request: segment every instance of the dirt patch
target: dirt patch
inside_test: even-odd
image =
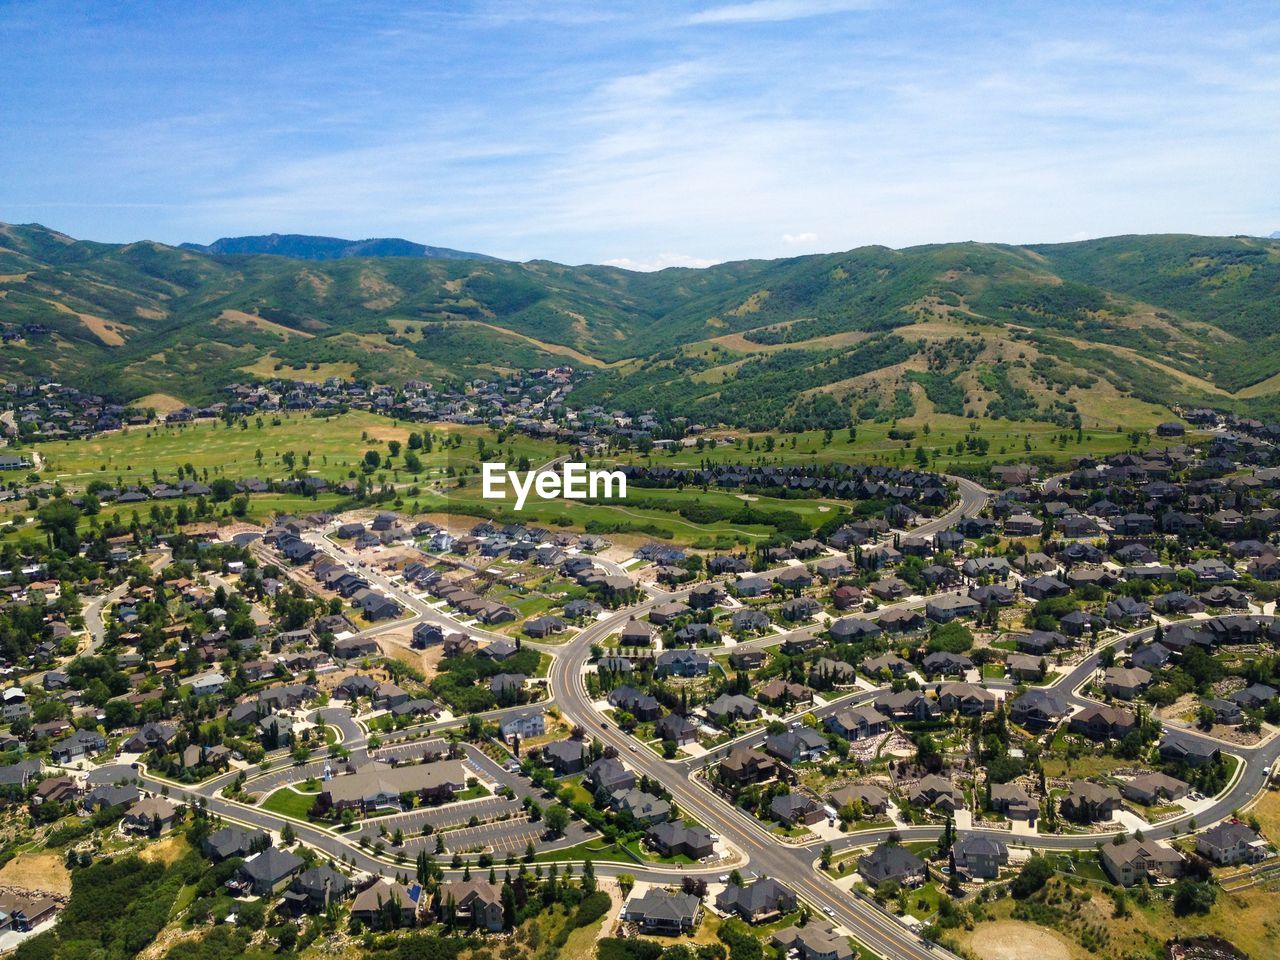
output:
[[[252,327],[265,332],[271,332],[287,340],[294,337],[311,338],[313,334],[288,327],[242,311],[226,309],[219,316],[217,320],[235,325]]]
[[[138,954],[136,960],[159,960],[167,955],[172,948],[183,942],[201,939],[208,933],[207,929],[201,928],[186,930],[175,924],[166,927],[157,935],[156,939]]]
[[[140,858],[147,861],[171,864],[181,857],[187,851],[187,845],[184,838],[180,836],[170,836],[165,838],[145,844],[139,852]]]
[[[46,852],[37,854],[20,853],[0,870],[0,886],[45,892],[62,896],[69,896],[71,891],[71,878],[60,857],[55,854]]]
[[[103,318],[88,314],[81,313],[77,315],[82,323],[104,344],[108,346],[123,346],[126,341],[120,331],[134,329],[126,325],[113,323]]]
[[[1035,925],[1018,921],[1002,921],[982,925],[968,944],[971,951],[982,960],[1024,960],[1029,957],[1034,957],[1038,960],[1070,960],[1073,952],[1067,940],[1054,932]]]
[[[137,329],[127,324],[109,321],[99,316],[78,312],[58,301],[44,300],[61,313],[74,316],[106,346],[120,346],[125,344],[125,339],[121,331],[130,331]]]
[[[369,439],[379,441],[397,440],[403,443],[407,442],[410,431],[404,427],[386,425],[372,424],[366,430]]]
[[[437,645],[424,651],[420,651],[411,647],[412,626],[406,625],[402,628],[393,630],[379,635],[377,639],[384,654],[416,670],[421,671],[428,680],[436,674],[443,651],[443,645]]]
[[[1159,707],[1154,711],[1156,717],[1162,720],[1182,720],[1194,717],[1197,712],[1199,701],[1198,696],[1192,692],[1183,695],[1170,705]]]
[[[163,415],[187,406],[183,401],[171,395],[160,393],[154,393],[139,398],[133,401],[133,405],[142,408],[150,407],[156,410],[157,414]]]

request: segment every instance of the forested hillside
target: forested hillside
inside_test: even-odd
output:
[[[37,225],[0,226],[0,378],[62,379],[126,400],[160,391],[193,402],[212,398],[224,384],[291,368],[322,375],[336,371],[393,382],[415,377],[456,380],[500,369],[567,363],[596,373],[574,393],[574,402],[647,409],[739,425],[839,426],[858,418],[900,416],[925,404],[945,413],[1063,422],[1139,404],[1206,404],[1260,414],[1280,409],[1280,242],[1251,238],[1131,236],[1068,244],[1021,247],[968,243],[893,249],[873,246],[835,254],[638,273],[608,267],[335,253],[333,259],[207,253],[146,242],[118,245],[79,241]]]

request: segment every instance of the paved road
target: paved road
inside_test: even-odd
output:
[[[753,820],[716,797],[690,776],[691,765],[683,765],[682,775],[672,775],[672,765],[647,749],[630,753],[631,738],[612,727],[604,728],[585,690],[582,678],[592,644],[604,640],[637,612],[634,607],[586,627],[560,650],[550,673],[551,696],[567,719],[580,725],[619,751],[629,765],[665,785],[680,809],[691,814],[739,850],[757,873],[779,879],[850,930],[860,942],[885,956],[901,960],[914,960],[943,953],[937,948],[931,948],[901,924],[867,903],[852,898],[813,870],[813,854],[810,850],[793,848],[767,838]],[[929,535],[950,526],[963,516],[976,515],[987,502],[987,493],[975,483],[957,478],[960,500],[951,511],[914,529],[917,535]],[[653,605],[652,599],[640,605],[643,609]]]

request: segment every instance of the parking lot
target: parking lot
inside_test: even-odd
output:
[[[360,836],[368,836],[370,840],[376,839],[384,829],[390,834],[399,828],[409,835],[421,833],[425,824],[430,823],[435,830],[447,829],[468,823],[473,816],[482,821],[493,820],[504,816],[515,816],[522,813],[521,802],[500,797],[490,797],[461,803],[449,804],[439,807],[426,807],[391,815],[373,818],[363,822],[359,829],[351,834],[352,838],[358,840]]]
[[[405,743],[380,747],[375,751],[370,751],[370,758],[377,760],[388,760],[393,758],[399,762],[420,760],[424,755],[448,754],[450,744],[441,738],[428,739],[412,741]]]
[[[510,854],[520,857],[525,853],[530,842],[539,850],[545,850],[550,846],[545,839],[546,828],[543,822],[530,822],[524,815],[510,820],[484,824],[474,827],[448,830],[442,834],[446,853],[475,851],[490,852],[499,860]],[[554,847],[575,845],[595,835],[591,829],[579,821],[570,821],[563,837],[555,841]],[[406,839],[402,847],[389,848],[412,858],[422,849],[434,854],[437,840],[436,836],[425,837],[418,835]],[[376,829],[370,841],[377,841]]]

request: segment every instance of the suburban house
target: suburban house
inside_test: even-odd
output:
[[[219,861],[233,857],[247,858],[256,848],[264,848],[270,845],[270,837],[265,831],[257,830],[251,831],[240,827],[228,826],[212,832],[203,839],[201,846],[203,854],[211,860]]]
[[[663,856],[670,857],[684,855],[693,860],[700,860],[711,855],[714,851],[714,842],[706,828],[699,826],[691,826],[671,821],[667,821],[649,826],[646,835],[646,842]]]
[[[1079,823],[1103,822],[1111,819],[1122,807],[1122,799],[1119,792],[1115,787],[1105,786],[1086,780],[1074,780],[1068,794],[1061,801],[1060,808],[1063,818]]]
[[[826,718],[824,724],[828,730],[850,741],[856,741],[888,732],[890,723],[887,718],[872,706],[858,706],[842,710]]]
[[[500,886],[487,881],[474,879],[449,881],[441,885],[439,896],[441,919],[448,921],[446,914],[451,913],[453,922],[459,926],[470,927],[491,932],[501,932],[504,927],[504,914]]]
[[[295,877],[284,894],[285,905],[296,913],[323,912],[332,904],[346,898],[350,894],[353,885],[350,878],[328,865],[319,865],[303,871]]]
[[[376,927],[381,925],[386,910],[389,904],[395,904],[400,908],[400,923],[405,926],[415,926],[417,917],[418,903],[414,896],[421,896],[418,888],[411,888],[379,878],[373,884],[356,894],[351,906],[351,918],[367,925]]]
[[[1129,701],[1149,686],[1152,680],[1152,674],[1147,670],[1140,668],[1130,668],[1113,666],[1105,671],[1103,678],[1103,688],[1106,693]]]
[[[858,871],[872,888],[886,881],[895,882],[903,886],[916,886],[928,881],[928,869],[924,861],[898,843],[883,842],[872,851],[858,859]]]
[[[1181,733],[1172,731],[1166,733],[1159,745],[1160,756],[1167,761],[1185,764],[1192,767],[1205,766],[1215,761],[1219,754],[1219,748],[1210,742]]]
[[[53,746],[50,751],[52,760],[55,764],[65,765],[77,758],[101,753],[107,749],[107,742],[105,737],[96,730],[79,730]]]
[[[1112,739],[1120,740],[1137,727],[1137,718],[1131,711],[1114,707],[1090,705],[1071,717],[1068,726],[1070,732],[1079,734],[1096,741]]]
[[[955,842],[952,849],[957,869],[974,879],[995,879],[999,874],[1000,868],[1008,864],[1009,854],[1007,844],[1000,838],[981,835],[969,835]]]
[[[796,909],[797,899],[794,891],[771,878],[766,877],[745,886],[730,884],[717,897],[715,903],[717,911],[724,915],[736,914],[748,923],[757,924],[778,918]]]
[[[848,806],[856,810],[861,809],[864,815],[883,815],[888,812],[889,796],[886,790],[874,784],[864,783],[845,786],[831,793],[828,799],[838,811]]]
[[[1023,820],[1034,822],[1039,814],[1039,803],[1026,790],[1024,786],[1016,782],[1009,783],[993,783],[990,787],[990,806],[996,811],[1002,813],[1011,820]]]
[[[776,761],[764,753],[749,747],[737,747],[719,764],[719,771],[721,780],[735,786],[761,782],[776,777],[778,768]]]
[[[850,946],[848,938],[838,933],[831,925],[812,920],[803,927],[791,926],[774,933],[770,940],[773,945],[786,953],[797,952],[802,960],[856,960],[858,953]]]
[[[1219,824],[1198,835],[1196,839],[1196,851],[1219,865],[1232,865],[1257,862],[1267,856],[1269,848],[1267,842],[1246,824],[1236,821],[1228,821]]]
[[[1160,879],[1174,879],[1181,875],[1184,862],[1182,855],[1172,848],[1155,841],[1130,839],[1121,844],[1107,843],[1102,845],[1101,858],[1104,869],[1114,882],[1127,887],[1149,877]]]
[[[253,895],[266,896],[282,891],[305,866],[304,860],[292,853],[270,847],[261,852],[247,857],[239,869],[240,877]]]
[[[594,793],[602,790],[609,794],[634,787],[637,782],[636,776],[617,759],[610,757],[603,757],[586,768],[584,783],[588,785]]]
[[[687,718],[678,714],[673,713],[663,717],[654,724],[654,732],[656,736],[665,741],[673,742],[678,745],[695,742],[698,735],[698,726]]]
[[[770,813],[781,822],[789,826],[807,825],[818,822],[826,816],[821,805],[814,797],[794,792],[775,796],[770,803]]]
[[[643,896],[634,896],[625,904],[622,917],[625,921],[635,923],[643,933],[676,936],[693,932],[701,919],[702,911],[701,901],[693,895],[668,891],[657,887],[649,889]]]
[[[500,722],[500,732],[505,741],[510,742],[515,737],[526,738],[545,735],[545,718],[542,709],[536,709],[503,718]]]
[[[1189,785],[1183,781],[1159,772],[1153,772],[1139,775],[1120,785],[1121,794],[1127,799],[1146,806],[1152,806],[1177,800],[1187,795],[1189,791]]]
[[[656,823],[668,819],[671,811],[670,804],[664,799],[636,788],[618,790],[612,794],[609,801],[611,808],[622,814],[626,814],[639,823],[646,824]]]

